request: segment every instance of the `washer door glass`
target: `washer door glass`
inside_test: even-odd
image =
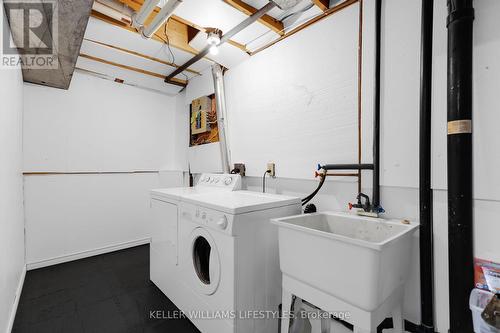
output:
[[[218,252],[214,240],[206,230],[201,228],[198,228],[193,231],[192,238],[192,244],[191,248],[192,256],[192,261],[197,289],[202,293],[210,295],[214,293],[218,286],[220,278],[220,262]]]

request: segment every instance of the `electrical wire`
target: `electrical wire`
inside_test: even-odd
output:
[[[263,182],[262,180],[263,186],[262,184],[263,188],[262,192],[265,193],[266,191],[266,176],[268,173],[272,173],[271,172],[270,170],[266,170],[263,176]]]
[[[169,39],[168,34],[168,28],[169,20],[167,20],[167,21],[164,25],[164,34],[166,38],[165,44],[166,42],[167,47],[172,59],[171,62],[171,63],[175,64],[175,56],[171,48]],[[183,72],[181,73],[185,78],[187,82],[189,79],[187,75]]]

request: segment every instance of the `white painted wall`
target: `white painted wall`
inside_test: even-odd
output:
[[[320,22],[253,57],[228,71],[226,78],[228,109],[228,122],[233,162],[246,162],[249,176],[246,180],[249,189],[260,191],[262,173],[268,160],[276,160],[278,179],[268,180],[268,191],[303,196],[315,188],[316,182],[310,180],[316,161],[351,162],[352,145],[337,146],[339,142],[350,143],[355,132],[346,118],[356,114],[352,112],[331,114],[330,104],[322,104],[318,96],[325,96],[323,100],[333,102],[338,97],[348,97],[352,100],[354,85],[346,87],[345,91],[332,88],[348,81],[350,59],[345,68],[338,68],[337,57],[357,43],[356,4],[347,9]],[[403,0],[383,0],[382,46],[381,135],[381,198],[388,217],[418,219],[418,134],[421,1]],[[500,262],[500,247],[497,236],[500,232],[500,225],[497,221],[500,210],[500,175],[496,170],[500,164],[500,156],[497,152],[500,141],[496,125],[500,116],[495,110],[500,82],[500,32],[497,28],[500,2],[493,0],[475,1],[476,17],[474,24],[474,208],[474,250],[477,257]],[[433,87],[433,163],[436,326],[439,332],[445,332],[449,329],[448,305],[446,154],[446,59],[447,45],[446,16],[446,0],[437,0],[435,4]],[[374,29],[374,1],[364,1],[365,12],[363,26],[363,161],[371,162],[372,132]],[[321,210],[345,209],[347,202],[354,199],[356,187],[350,180],[338,179],[327,183],[315,200]],[[415,246],[413,262],[414,271],[406,292],[405,318],[418,323],[420,319],[418,256],[418,247]],[[363,191],[370,193],[370,173],[366,172]],[[323,146],[326,154],[315,149],[318,143]],[[342,123],[348,130],[337,129]],[[333,57],[332,50],[338,51]]]
[[[127,172],[122,174],[58,175],[25,175],[25,192],[27,264],[30,268],[75,258],[89,251],[100,251],[106,248],[146,239],[150,236],[147,221],[149,203],[148,194],[150,189],[170,185],[162,182],[158,173],[146,174],[131,173],[140,170],[156,171],[180,167],[181,158],[177,158],[174,146],[178,139],[175,128],[176,116],[176,98],[116,83],[75,72],[70,89],[66,91],[28,84],[24,85],[25,99],[24,132],[24,170],[30,172]]]
[[[189,169],[193,173],[201,173],[206,172],[211,173],[222,172],[222,166],[220,150],[220,144],[217,142],[187,148],[187,156]],[[193,79],[186,88],[184,99],[184,105],[181,107],[187,110],[189,120],[189,104],[191,104],[194,99],[204,96],[210,95],[214,93],[214,89],[213,78],[211,68],[209,68],[200,74],[202,75]],[[189,126],[187,129],[188,141],[189,146]],[[178,101],[182,104],[182,99]]]
[[[24,171],[113,171],[156,170],[170,168],[173,161],[174,121],[175,98],[141,89],[115,83],[75,71],[70,89],[66,91],[25,83],[24,158]]]
[[[22,121],[23,101],[22,74],[20,68],[14,69],[0,69],[0,150],[1,154],[0,161],[0,331],[10,332],[10,328],[13,322],[16,297],[20,296],[18,288],[22,282],[25,264],[24,243],[23,190],[22,179]],[[6,20],[2,5],[0,5],[1,16],[0,25],[2,20]]]
[[[357,163],[357,81],[358,17],[358,5],[356,4],[309,27],[303,31],[256,55],[240,65],[229,70],[225,77],[230,147],[233,161],[243,162],[247,164],[247,174],[251,176],[261,176],[265,171],[267,161],[275,161],[280,176],[311,179],[317,163]]]

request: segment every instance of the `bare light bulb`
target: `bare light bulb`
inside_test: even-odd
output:
[[[218,55],[219,54],[219,50],[217,46],[216,45],[212,45],[209,50],[210,54],[214,55]]]

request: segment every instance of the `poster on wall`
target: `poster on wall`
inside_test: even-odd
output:
[[[190,106],[190,147],[211,143],[218,142],[219,138],[217,122],[217,117],[215,95],[213,94],[208,96],[203,96],[193,100]]]

